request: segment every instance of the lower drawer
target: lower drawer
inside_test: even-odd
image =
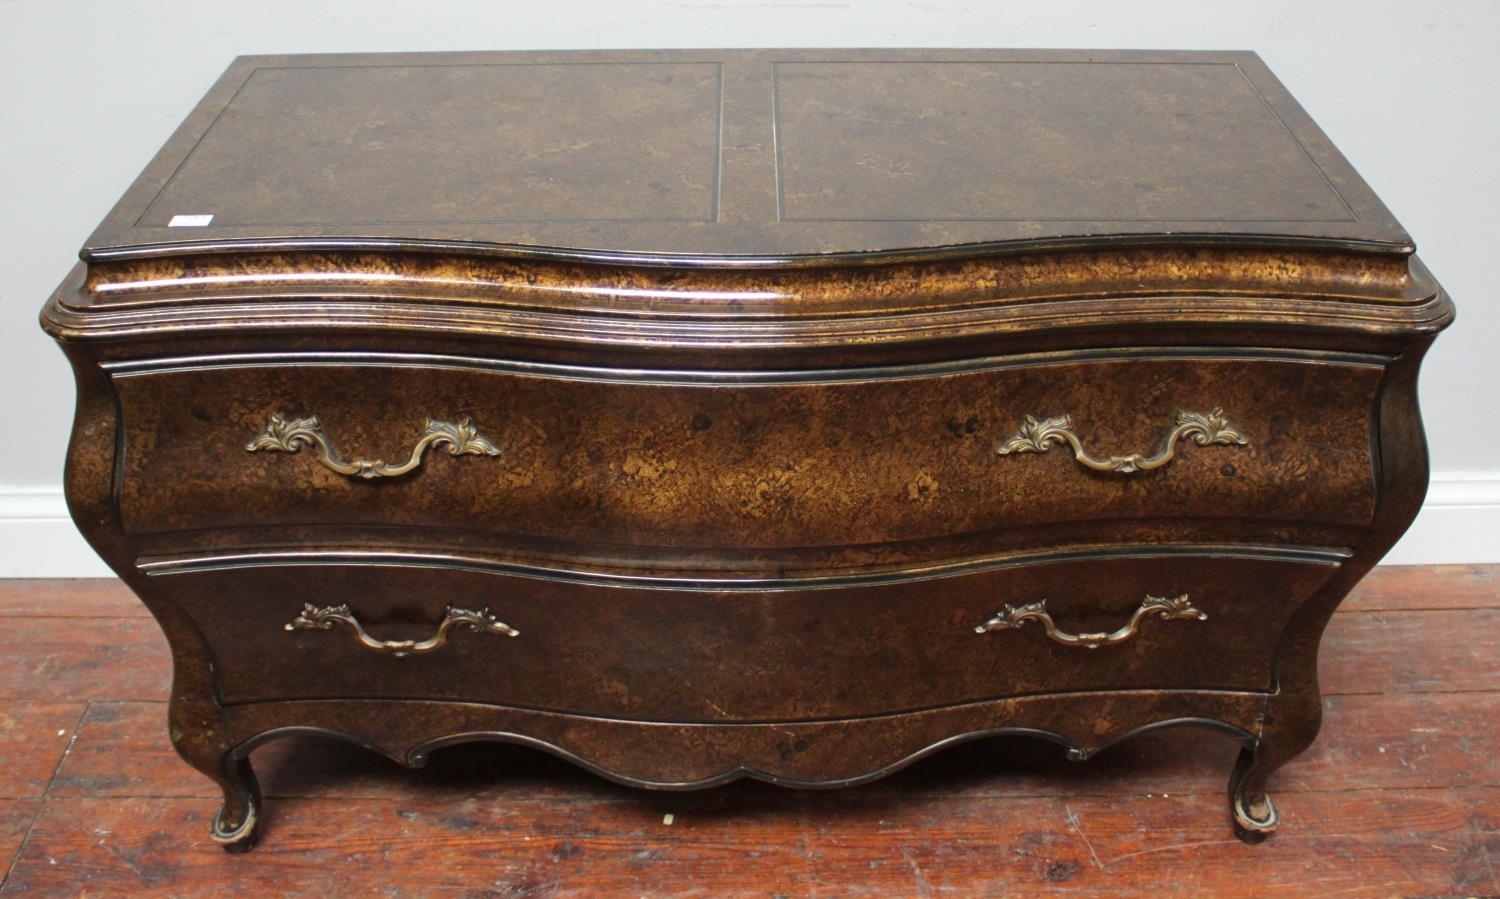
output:
[[[282,699],[381,697],[473,701],[646,721],[773,721],[863,716],[1041,692],[1139,688],[1269,690],[1277,643],[1294,609],[1333,573],[1336,559],[1289,559],[1254,553],[1115,551],[915,580],[784,589],[658,589],[521,576],[471,565],[389,555],[313,564],[269,557],[212,568],[177,562],[150,566],[154,584],[190,613],[210,645],[225,702],[235,703]],[[510,637],[497,625],[477,631],[448,609],[488,611],[519,634]],[[347,606],[348,610],[316,615],[303,607]]]

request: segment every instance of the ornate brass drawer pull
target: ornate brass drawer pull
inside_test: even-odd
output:
[[[1190,604],[1188,595],[1184,594],[1173,598],[1167,598],[1148,595],[1124,626],[1112,632],[1072,634],[1060,631],[1046,609],[1046,600],[1015,607],[1008,604],[995,616],[975,628],[975,632],[981,634],[996,630],[1021,628],[1027,621],[1035,620],[1040,622],[1048,637],[1056,642],[1069,646],[1080,646],[1090,649],[1121,643],[1133,637],[1144,619],[1154,613],[1164,620],[1180,619],[1206,621],[1207,615]]]
[[[1070,444],[1078,463],[1096,471],[1126,473],[1151,470],[1165,465],[1174,458],[1178,441],[1184,437],[1191,437],[1197,445],[1247,445],[1247,439],[1231,427],[1219,407],[1206,414],[1179,410],[1176,417],[1176,425],[1168,435],[1161,450],[1149,457],[1138,453],[1100,458],[1089,455],[1073,428],[1071,417],[1067,415],[1039,420],[1029,414],[1017,434],[997,446],[996,451],[1001,456],[1017,453],[1044,453],[1054,444]]]
[[[460,625],[480,633],[494,633],[512,637],[519,636],[519,631],[500,621],[487,608],[476,611],[447,606],[445,616],[433,637],[420,641],[407,640],[399,641],[378,640],[369,635],[352,613],[348,605],[318,607],[311,604],[305,604],[302,612],[284,627],[288,631],[310,629],[331,630],[336,623],[342,623],[353,629],[355,636],[361,645],[372,650],[402,657],[435,651],[446,644],[450,629]]]
[[[368,479],[400,476],[412,471],[420,465],[429,446],[445,447],[448,453],[455,456],[467,454],[497,456],[500,452],[491,442],[479,434],[468,417],[455,424],[427,418],[425,433],[413,448],[410,458],[403,464],[395,465],[379,460],[355,459],[351,461],[343,461],[331,447],[316,416],[288,419],[278,412],[272,415],[265,430],[247,445],[246,449],[251,452],[263,450],[296,453],[304,446],[316,446],[321,454],[319,461],[326,467],[340,474]]]

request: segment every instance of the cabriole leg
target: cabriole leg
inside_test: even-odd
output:
[[[260,792],[257,779],[248,759],[236,757],[229,747],[216,739],[218,716],[212,712],[208,718],[190,715],[188,703],[174,703],[171,712],[171,736],[179,755],[193,767],[215,782],[221,789],[224,798],[210,825],[210,837],[227,851],[233,853],[247,852],[254,847],[259,835]],[[197,721],[183,720],[197,717]]]
[[[1321,702],[1313,700],[1310,712],[1305,710],[1299,715],[1281,710],[1277,713],[1269,713],[1261,736],[1254,747],[1242,749],[1229,782],[1229,801],[1235,836],[1251,844],[1262,842],[1275,831],[1279,822],[1277,811],[1266,789],[1267,782],[1272,773],[1305,750],[1316,737],[1321,722]]]
[[[227,756],[222,761],[223,774],[215,778],[224,792],[224,801],[210,825],[210,837],[227,852],[242,853],[253,848],[259,837],[260,794],[257,780],[248,759],[237,759]]]

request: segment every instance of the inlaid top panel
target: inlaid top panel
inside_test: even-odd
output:
[[[775,66],[782,219],[798,221],[979,221],[1052,223],[1255,222],[1353,222],[1353,213],[1235,64],[1128,62],[917,62],[905,63],[781,63]]]
[[[714,63],[600,63],[558,64],[366,65],[255,68],[138,221],[142,227],[169,226],[173,216],[212,214],[218,227],[442,225],[520,222],[705,222],[714,219],[719,127],[719,66]],[[642,118],[656,123],[649,131],[636,127]]]
[[[85,246],[84,258],[177,252],[198,246],[464,244],[506,252],[559,252],[597,257],[748,257],[765,260],[822,255],[944,252],[1019,241],[1070,242],[1134,235],[1172,242],[1318,243],[1407,252],[1410,239],[1372,192],[1253,53],[801,50],[417,54],[247,57],[235,61]]]

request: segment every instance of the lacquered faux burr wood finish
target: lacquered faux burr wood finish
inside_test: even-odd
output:
[[[1229,794],[1237,830],[1249,839],[1276,827],[1265,779],[1318,732],[1317,643],[1332,609],[1410,523],[1426,489],[1426,453],[1414,396],[1418,360],[1453,310],[1398,223],[1252,53],[956,51],[738,51],[262,57],[237,60],[96,232],[42,317],[72,359],[81,392],[68,469],[68,500],[82,531],[162,623],[174,649],[173,743],[226,793],[212,832],[231,849],[252,844],[260,817],[248,748],[287,730],[325,730],[419,765],[435,746],[493,738],[539,746],[627,784],[684,789],[750,776],[797,786],[869,781],[955,740],[1004,731],[1048,735],[1078,759],[1147,726],[1206,723],[1244,742]]]
[[[574,249],[598,256],[707,254],[746,257],[836,254],[1104,235],[1180,233],[1308,238],[1400,249],[1411,244],[1405,231],[1254,54],[1226,52],[883,50],[711,51],[248,57],[236,61],[87,243],[87,256],[154,251],[184,240],[383,238]],[[176,215],[214,215],[201,234],[167,226]]]

